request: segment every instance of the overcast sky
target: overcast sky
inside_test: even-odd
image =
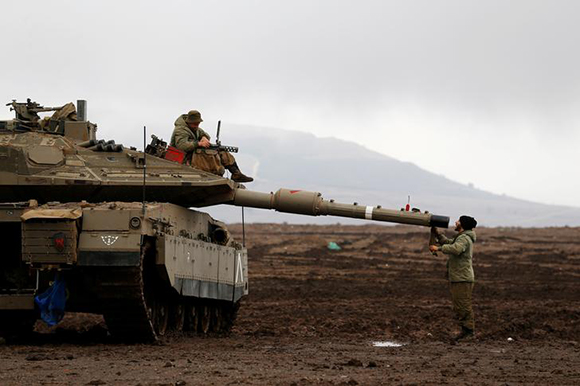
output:
[[[355,141],[364,146],[481,189],[544,203],[580,206],[580,50],[580,1],[467,1],[295,1],[26,1],[2,2],[0,29],[0,102],[30,97],[48,106],[87,98],[90,119],[98,123],[100,137],[141,147],[141,129],[144,125],[168,139],[176,116],[191,109],[199,109],[208,123],[221,118],[227,134],[227,122],[298,130]],[[7,108],[0,112],[0,119],[12,117]]]

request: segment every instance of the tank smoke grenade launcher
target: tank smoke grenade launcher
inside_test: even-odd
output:
[[[447,227],[450,218],[416,210],[391,210],[380,207],[341,203],[323,199],[320,193],[300,190],[280,189],[274,193],[252,191],[229,179],[184,165],[185,158],[156,136],[144,152],[118,144],[111,140],[96,140],[96,124],[88,122],[86,101],[49,109],[29,100],[24,103],[8,103],[16,113],[15,119],[0,122],[0,231],[4,236],[3,253],[0,259],[0,335],[9,336],[26,333],[41,316],[47,322],[57,322],[64,312],[85,312],[102,314],[112,335],[128,341],[154,341],[169,330],[202,332],[228,332],[235,319],[241,299],[249,293],[248,254],[245,246],[232,238],[225,224],[198,210],[190,209],[222,204],[266,209],[311,216],[335,216],[431,227]],[[46,304],[63,304],[62,309],[44,310]],[[38,113],[54,111],[53,115],[41,119]]]

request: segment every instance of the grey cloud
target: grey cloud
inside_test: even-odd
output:
[[[528,113],[538,124],[551,123],[554,129],[569,130],[580,98],[580,56],[575,48],[580,33],[577,19],[580,3],[572,1],[391,1],[184,1],[78,2],[74,1],[10,3],[3,5],[5,17],[0,30],[6,38],[1,49],[10,56],[2,65],[3,97],[47,97],[79,95],[101,101],[133,100],[136,105],[220,104],[225,109],[250,95],[275,96],[281,104],[305,104],[315,110],[323,104],[367,114],[399,104],[409,103],[450,112],[468,112],[482,116]]]
[[[241,93],[249,87],[261,87],[286,94],[293,99],[306,92],[345,102],[374,100],[378,97],[422,99],[452,104],[513,106],[525,108],[537,104],[557,108],[578,94],[579,56],[574,48],[578,34],[577,16],[580,6],[577,2],[511,1],[419,1],[403,2],[365,1],[225,2],[61,2],[59,6],[42,2],[8,6],[8,18],[1,28],[14,37],[8,44],[8,51],[18,53],[12,58],[15,68],[35,60],[44,60],[42,73],[59,76],[89,74],[112,89],[130,87],[140,82],[169,92],[179,81],[186,87],[207,91],[225,89]],[[23,18],[17,18],[31,8],[29,4],[36,5],[36,12]]]

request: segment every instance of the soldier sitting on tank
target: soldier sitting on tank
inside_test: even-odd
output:
[[[210,136],[198,125],[203,122],[200,112],[196,110],[192,110],[185,114],[180,115],[174,123],[175,127],[172,135],[170,145],[179,149],[187,153],[188,158],[191,157],[191,165],[196,168],[218,175],[222,176],[227,168],[232,173],[231,180],[238,182],[252,182],[254,179],[245,175],[240,171],[235,159],[229,152],[221,150],[210,149]]]

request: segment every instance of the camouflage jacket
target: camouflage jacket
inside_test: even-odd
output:
[[[447,263],[447,268],[448,278],[450,282],[474,282],[474,273],[472,265],[472,259],[473,245],[476,239],[475,231],[469,230],[460,233],[453,238],[448,238],[444,235],[438,235],[438,241],[441,245],[441,251],[449,256]]]
[[[187,125],[185,121],[187,114],[184,114],[177,118],[174,124],[175,125],[173,133],[171,137],[170,145],[188,153],[193,152],[198,146],[198,142],[203,137],[207,137],[208,140],[210,140],[210,136],[203,129],[199,128],[195,130],[190,129]]]

